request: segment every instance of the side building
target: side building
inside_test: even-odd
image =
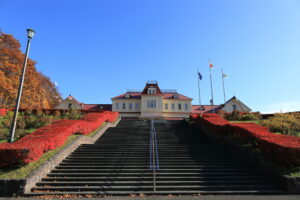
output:
[[[234,96],[232,98],[227,101],[226,102],[225,104],[217,105],[192,105],[192,112],[193,114],[208,113],[216,113],[220,111],[226,112],[229,113],[234,111],[245,112],[251,112],[251,109],[240,100]]]
[[[119,112],[121,117],[147,118],[187,118],[192,111],[192,107],[191,103],[193,99],[178,93],[176,90],[164,90],[160,89],[156,81],[147,81],[145,88],[141,91],[137,91],[129,90],[125,93],[115,97],[111,99],[112,101],[112,111]]]
[[[74,96],[69,95],[66,99],[62,100],[59,104],[54,107],[54,109],[61,109],[65,110],[73,108],[75,109],[84,110],[103,110],[110,111],[112,110],[111,105],[112,104],[87,104],[79,102],[78,100],[73,97]]]

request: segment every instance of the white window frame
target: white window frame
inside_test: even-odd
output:
[[[122,103],[122,109],[125,110],[126,110],[126,103]]]
[[[152,109],[156,108],[156,100],[148,100],[148,109]]]
[[[132,110],[132,103],[129,103],[129,109]]]
[[[165,103],[165,109],[168,110],[168,103]]]
[[[235,104],[232,105],[233,111],[237,110],[237,105]]]
[[[148,89],[147,93],[150,94],[156,94],[156,88],[148,88]]]
[[[185,110],[188,110],[188,104],[186,103],[183,105],[185,106]]]
[[[172,110],[175,110],[175,105],[176,104],[172,103]]]

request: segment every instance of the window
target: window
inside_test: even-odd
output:
[[[132,110],[132,103],[129,103],[129,109]]]
[[[233,106],[233,110],[237,110],[237,108],[236,104],[231,105]]]
[[[138,110],[139,108],[139,103],[136,103],[135,105],[135,109]]]
[[[174,99],[179,99],[179,98],[178,94],[174,94]]]
[[[69,109],[73,108],[72,107],[72,103],[69,103],[68,106]]]
[[[123,110],[127,109],[126,108],[126,104],[124,102],[122,105]]]
[[[154,100],[148,100],[148,108],[156,108],[156,101]]]
[[[188,104],[184,104],[185,108],[185,110],[188,110]]]
[[[175,104],[173,102],[172,106],[172,110],[175,110]]]
[[[116,103],[115,107],[116,105],[116,110],[119,110],[119,103]]]
[[[128,93],[126,93],[125,96],[126,99],[129,99],[130,98],[130,94]]]
[[[178,110],[181,110],[181,104],[179,102],[178,106]]]
[[[166,102],[165,107],[165,109],[168,110],[168,104]]]
[[[148,94],[155,94],[156,92],[156,88],[148,88]]]

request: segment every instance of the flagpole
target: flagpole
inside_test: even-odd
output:
[[[210,102],[212,106],[213,114],[214,112],[214,105],[213,92],[212,77],[211,72],[211,68],[210,63],[211,65],[210,61],[210,57],[209,59],[209,67],[210,77],[211,91],[211,102]]]
[[[200,86],[200,82],[199,78],[200,80],[199,73],[199,68],[198,70],[197,78],[198,80],[198,89],[199,99],[199,103],[200,107],[202,104],[201,103],[201,99]]]
[[[225,90],[224,77],[223,68],[222,70],[222,80],[223,88],[224,102],[224,108],[226,105],[226,99]]]

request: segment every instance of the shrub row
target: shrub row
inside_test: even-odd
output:
[[[0,109],[0,116],[5,116],[8,110],[9,112],[9,109],[8,109]]]
[[[255,148],[257,148],[261,151],[268,157],[275,162],[283,166],[300,166],[300,138],[293,136],[282,135],[270,133],[267,128],[258,125],[254,123],[230,123],[222,118],[216,114],[204,114],[200,117],[194,115],[190,117],[209,129],[209,131],[217,134],[226,135],[231,137],[243,143],[251,144]]]
[[[101,113],[90,113],[86,115],[79,120],[58,120],[47,126],[38,129],[32,133],[23,137],[17,141],[13,143],[0,143],[0,167],[1,167],[19,164],[26,164],[38,160],[42,156],[45,151],[51,150],[63,145],[67,138],[71,135],[77,133],[86,135],[100,127],[104,121],[113,122],[118,118],[118,113],[106,111]]]
[[[261,118],[261,114],[259,112],[255,112],[249,113],[250,112],[245,113],[237,111],[235,111],[228,113],[220,111],[220,112],[217,113],[222,117],[227,120],[234,121],[247,121],[260,120]]]

